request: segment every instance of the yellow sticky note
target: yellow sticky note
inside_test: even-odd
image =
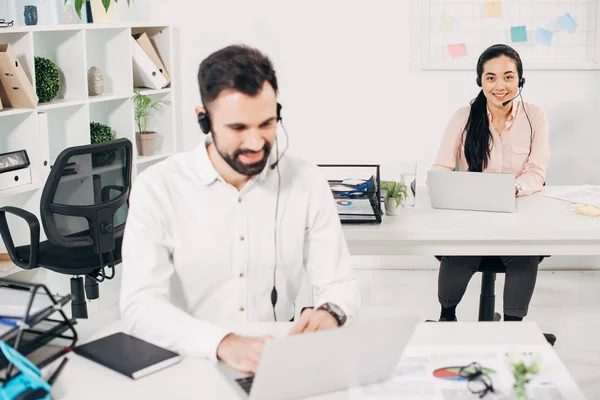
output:
[[[491,1],[489,2],[485,2],[484,7],[485,5],[485,17],[501,17],[502,15],[502,5],[500,1]]]

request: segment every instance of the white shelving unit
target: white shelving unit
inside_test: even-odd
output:
[[[65,148],[90,143],[90,122],[97,122],[109,125],[117,138],[128,138],[133,144],[134,151],[133,166],[133,180],[145,167],[173,155],[178,146],[176,123],[177,100],[174,92],[178,83],[174,60],[174,29],[167,25],[145,24],[79,24],[75,25],[29,26],[0,29],[0,43],[9,43],[35,88],[34,57],[41,56],[52,60],[61,72],[61,90],[57,98],[48,103],[40,103],[33,109],[15,109],[4,106],[0,113],[0,153],[26,149],[31,163],[32,183],[0,191],[0,206],[12,205],[27,209],[39,217],[39,201],[46,178],[58,154]],[[150,118],[149,128],[158,132],[155,155],[144,157],[138,155],[135,137],[135,124],[132,98],[134,90],[133,84],[132,47],[130,35],[146,32],[162,59],[171,77],[171,83],[167,88],[156,90],[142,88],[138,89],[154,99],[170,100],[170,105],[164,107]],[[100,68],[104,75],[104,94],[97,96],[89,96],[87,73],[92,66]],[[28,242],[28,230],[22,221],[9,217],[9,225],[23,224],[23,228],[12,229],[15,233],[15,244],[20,245]],[[38,113],[47,113],[48,131],[43,133],[38,126]],[[17,272],[13,266],[0,265],[0,277]]]

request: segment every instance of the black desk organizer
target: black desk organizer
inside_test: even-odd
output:
[[[372,212],[363,214],[338,212],[341,222],[346,224],[369,223],[379,224],[382,220],[382,214],[380,180],[380,165],[376,164],[318,164],[318,167],[324,168],[330,187],[343,184],[343,180],[347,178],[358,179],[371,183],[367,190],[357,191],[332,191],[335,202],[356,199],[367,199],[371,206]],[[329,176],[334,175],[337,169],[338,174],[343,170],[345,175],[342,179],[338,176],[329,180]],[[364,172],[369,169],[371,172]]]
[[[72,350],[78,339],[74,326],[77,321],[68,318],[62,308],[74,298],[71,294],[56,298],[50,292],[45,285],[18,281],[7,279],[0,279],[0,286],[16,290],[21,290],[30,292],[26,310],[23,318],[17,326],[0,335],[0,340],[5,342],[27,358],[32,353],[55,340],[65,340],[67,344],[59,347],[59,350],[44,358],[36,364],[40,369]],[[18,370],[12,367],[0,351],[0,369],[6,372],[0,376],[0,382],[4,384],[12,377],[12,372],[18,372]],[[53,304],[34,314],[30,315],[35,296],[48,296]]]

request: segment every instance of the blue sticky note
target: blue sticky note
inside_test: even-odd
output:
[[[560,27],[568,32],[570,32],[574,31],[577,25],[576,21],[571,17],[569,13],[567,13],[563,16],[558,17],[558,23]]]
[[[536,32],[536,41],[543,44],[547,45],[551,45],[553,33],[549,30],[541,28],[538,28]]]
[[[512,42],[527,42],[527,35],[526,26],[514,26],[512,27],[511,28],[511,38]]]

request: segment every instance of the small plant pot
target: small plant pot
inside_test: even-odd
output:
[[[138,155],[143,156],[151,156],[155,154],[155,152],[157,133],[155,132],[143,132],[145,133],[136,132],[136,142],[138,151]]]
[[[401,207],[394,198],[390,198],[385,201],[385,205],[386,215],[393,216],[398,215],[401,209]]]

